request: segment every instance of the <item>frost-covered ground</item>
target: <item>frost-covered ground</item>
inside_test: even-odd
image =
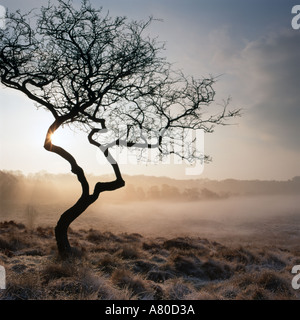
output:
[[[292,266],[300,264],[299,217],[296,213],[288,217],[265,217],[264,221],[247,221],[240,225],[239,233],[229,235],[229,224],[206,219],[207,237],[186,234],[176,235],[174,230],[166,231],[164,236],[160,235],[152,236],[146,233],[107,231],[108,226],[104,219],[101,227],[101,219],[91,227],[89,219],[95,222],[92,212],[88,220],[78,221],[70,231],[70,242],[78,249],[75,257],[67,262],[58,259],[52,226],[40,226],[29,219],[30,225],[12,221],[0,222],[0,264],[5,267],[7,275],[7,289],[0,291],[0,299],[153,299],[157,300],[180,299],[300,299],[300,290],[293,290],[291,283],[293,276],[291,272]],[[220,233],[211,232],[219,227]],[[169,221],[169,227],[173,225],[175,221]],[[205,222],[202,226],[204,232]]]

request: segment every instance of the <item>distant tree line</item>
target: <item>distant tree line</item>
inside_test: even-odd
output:
[[[180,190],[178,187],[166,184],[159,185],[153,185],[149,187],[144,188],[140,186],[136,187],[130,184],[127,189],[122,192],[122,200],[127,201],[135,200],[144,201],[151,200],[170,201],[168,200],[177,201],[193,201],[209,199],[214,200],[223,198],[229,196],[229,194],[224,194],[220,195],[215,192],[205,188],[200,189],[195,187],[187,188]]]
[[[109,193],[103,195],[103,200],[111,201],[113,198],[115,203],[122,202],[145,201],[190,201],[213,200],[223,199],[234,196],[248,196],[286,194],[300,194],[300,176],[287,181],[246,181],[229,179],[221,181],[201,180],[192,183],[188,181],[186,182],[170,179],[166,181],[159,178],[141,176],[143,177],[126,177],[128,182],[126,188],[118,190],[116,199]],[[75,195],[80,192],[79,188],[74,187],[73,183],[74,177],[68,174],[54,175],[44,172],[32,175],[26,176],[19,172],[10,172],[0,171],[0,205],[3,210],[5,204],[9,202],[27,204],[33,201],[46,204],[50,197],[52,203],[70,202]],[[61,191],[62,187],[65,191],[63,198]]]

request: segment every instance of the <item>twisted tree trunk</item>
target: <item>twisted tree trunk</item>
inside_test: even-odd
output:
[[[72,155],[62,148],[52,144],[51,138],[53,134],[60,126],[63,122],[63,118],[57,118],[54,122],[48,129],[44,145],[44,148],[59,155],[70,163],[72,172],[77,176],[82,188],[82,194],[76,203],[62,214],[55,228],[55,234],[59,255],[63,258],[69,257],[72,253],[72,249],[68,239],[68,229],[71,223],[77,218],[93,203],[97,200],[101,192],[115,190],[124,186],[125,182],[122,178],[118,165],[112,157],[108,150],[102,147],[100,144],[93,140],[93,134],[102,130],[100,129],[93,129],[88,138],[89,138],[90,143],[100,148],[103,152],[113,168],[116,176],[116,180],[109,182],[103,182],[105,183],[98,182],[95,186],[94,190],[92,194],[89,193],[89,185],[82,168],[77,163]]]

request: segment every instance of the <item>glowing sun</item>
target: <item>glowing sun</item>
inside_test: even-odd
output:
[[[55,145],[59,145],[63,142],[63,138],[62,137],[59,133],[55,132],[53,133],[52,133],[50,138],[52,143]]]

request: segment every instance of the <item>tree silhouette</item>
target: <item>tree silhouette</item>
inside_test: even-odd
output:
[[[118,165],[111,153],[111,148],[115,146],[144,150],[156,148],[160,159],[164,156],[175,154],[191,162],[198,158],[206,158],[191,147],[187,153],[175,147],[181,145],[186,129],[193,130],[202,129],[206,132],[212,132],[215,125],[224,124],[226,120],[239,114],[239,110],[228,111],[226,102],[217,113],[209,112],[211,103],[214,99],[213,78],[199,80],[184,76],[182,72],[174,71],[171,66],[161,54],[165,45],[146,35],[148,26],[153,22],[153,17],[146,21],[130,21],[125,17],[111,17],[100,10],[92,8],[89,2],[84,0],[78,10],[70,1],[59,0],[57,5],[49,4],[38,11],[7,13],[6,28],[0,31],[0,61],[1,83],[8,87],[22,92],[39,107],[47,109],[54,116],[54,121],[47,130],[44,147],[48,151],[55,153],[70,163],[72,173],[76,175],[81,186],[82,194],[76,203],[62,214],[55,229],[55,234],[59,253],[63,258],[72,252],[68,239],[67,232],[69,225],[95,201],[102,192],[115,190],[125,185]],[[112,167],[116,179],[109,182],[97,182],[92,192],[83,170],[70,153],[61,147],[53,144],[51,138],[54,132],[63,125],[77,126],[86,132],[89,143],[100,149]]]

